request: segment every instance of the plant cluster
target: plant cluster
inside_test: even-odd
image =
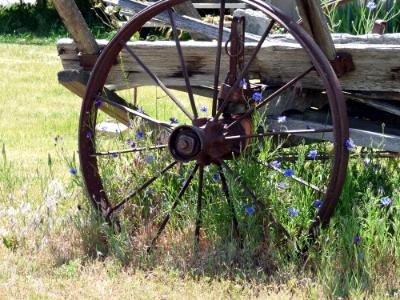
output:
[[[369,33],[371,32],[375,21],[380,20],[387,22],[386,32],[389,33],[400,32],[400,2],[397,0],[355,0],[343,6],[334,5],[326,11],[330,26],[332,32],[349,33],[359,35]],[[322,4],[327,4],[332,1],[324,0]]]

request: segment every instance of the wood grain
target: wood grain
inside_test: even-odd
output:
[[[350,91],[367,91],[400,93],[399,79],[393,75],[393,69],[400,66],[400,34],[384,35],[385,36],[373,35],[352,38],[348,35],[334,35],[333,39],[338,50],[348,52],[352,55],[356,69],[352,72],[345,75],[340,79],[343,89]],[[279,35],[268,40],[262,47],[253,66],[250,70],[250,75],[255,78],[261,78],[271,85],[278,85],[288,81],[301,73],[309,67],[309,59],[303,49],[289,37],[284,35]],[[168,41],[147,42],[141,41],[128,44],[154,72],[169,86],[185,86],[180,71],[180,65],[174,42]],[[216,42],[203,42],[190,41],[181,42],[192,85],[199,86],[212,86],[215,61]],[[120,62],[127,73],[127,80],[123,79],[121,67],[117,64],[112,70],[108,79],[109,84],[119,88],[154,84],[151,80],[127,53],[123,50]],[[79,69],[79,62],[75,43],[69,39],[63,39],[58,42],[57,46],[64,69]],[[315,72],[306,77],[301,83],[304,88],[322,88],[321,84]],[[228,60],[227,56],[223,54],[221,75],[226,73]],[[245,56],[248,58],[255,43],[247,43],[248,49]],[[97,41],[100,47],[104,47],[108,41]]]

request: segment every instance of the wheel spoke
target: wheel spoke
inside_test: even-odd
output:
[[[263,100],[257,105],[250,108],[247,112],[243,114],[227,127],[227,129],[228,129],[251,115],[255,110],[258,110],[267,104],[286,90],[294,85],[308,74],[315,69],[314,66],[312,66],[304,72],[298,76],[294,78]]]
[[[293,175],[288,177],[292,178],[291,179],[299,183],[316,191],[324,195],[326,194],[326,187],[321,188],[315,185],[310,183],[303,179],[297,176]],[[270,163],[269,164],[261,161],[257,159],[255,159],[256,162],[264,166],[274,170],[280,173],[281,174],[285,174],[285,171],[282,169]]]
[[[249,60],[241,71],[241,72],[237,79],[233,85],[229,90],[217,113],[214,118],[217,120],[227,106],[230,100],[230,98],[233,93],[237,88],[238,87],[240,82],[246,74],[249,68],[255,59],[262,45],[267,37],[271,31],[275,23],[275,20],[271,20],[266,30],[259,41]]]
[[[212,117],[214,117],[216,113],[217,108],[218,94],[219,79],[221,63],[222,44],[223,34],[224,23],[225,13],[225,0],[221,0],[220,5],[220,12],[219,21],[217,49],[215,67],[216,65],[214,76],[214,90],[213,94],[212,111]]]
[[[198,254],[200,238],[200,231],[202,224],[202,201],[203,183],[204,167],[200,165],[199,170],[198,194],[197,203],[196,215],[195,228],[195,248],[194,248],[196,255]]]
[[[171,129],[174,127],[169,124],[165,122],[155,119],[145,114],[128,107],[125,106],[108,99],[101,96],[97,96],[96,99],[106,103],[119,109],[122,110],[131,115],[137,116],[142,118],[142,119],[147,121],[158,126],[168,128],[166,129]]]
[[[165,144],[166,145],[159,145],[148,147],[138,147],[130,149],[119,150],[103,152],[98,152],[90,156],[113,156],[121,154],[125,154],[129,153],[140,152],[150,150],[160,150],[165,148],[169,146]]]
[[[195,103],[192,89],[187,68],[183,54],[177,30],[176,25],[174,13],[171,8],[170,10],[169,8],[168,12],[176,44],[178,55],[180,59],[181,66],[183,75],[184,75],[185,83],[191,106],[194,117],[196,119],[198,118],[198,114]]]
[[[191,113],[187,111],[187,110],[183,105],[172,93],[157,76],[157,75],[152,72],[147,66],[136,54],[127,44],[124,44],[124,47],[127,51],[137,62],[144,70],[169,97],[182,111],[184,113],[185,113],[188,118],[193,122],[194,118]]]
[[[323,129],[298,129],[294,130],[276,131],[257,134],[244,135],[232,136],[228,136],[224,138],[227,140],[236,140],[252,138],[256,138],[272,136],[283,135],[307,134],[316,133],[320,133],[331,132],[334,130],[331,128],[325,128]]]
[[[290,236],[288,232],[283,225],[276,220],[273,215],[269,212],[264,204],[257,198],[249,187],[241,180],[239,176],[236,176],[232,169],[224,162],[220,160],[220,163],[222,166],[226,171],[235,181],[239,183],[252,200],[259,210],[266,213],[267,217],[277,228],[284,235],[290,240]]]
[[[184,194],[189,186],[197,171],[199,167],[197,164],[196,165],[185,182],[172,206],[171,210],[167,213],[159,227],[157,233],[153,239],[150,246],[147,250],[148,253],[151,252],[155,245],[155,244],[159,237],[162,233],[166,226],[170,218],[171,214],[176,208]]]
[[[122,208],[129,200],[133,198],[140,193],[150,185],[157,179],[162,175],[164,174],[178,163],[179,162],[175,161],[174,162],[170,164],[161,171],[160,171],[158,175],[154,176],[146,181],[146,182],[135,191],[130,194],[122,200],[122,201],[112,208],[111,208],[107,214],[107,218],[109,218],[113,213],[117,212],[122,209]]]
[[[239,227],[237,216],[234,205],[232,201],[229,193],[229,189],[227,183],[226,178],[221,167],[220,166],[219,176],[220,174],[222,188],[229,206],[231,210],[232,221],[234,238],[236,239],[240,238]]]

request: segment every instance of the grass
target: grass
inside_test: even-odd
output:
[[[189,255],[191,242],[182,229],[180,241],[164,238],[165,250],[148,257],[131,246],[129,227],[119,236],[113,235],[103,221],[94,215],[83,192],[80,177],[69,174],[70,167],[79,167],[75,158],[77,146],[77,131],[80,100],[57,84],[56,74],[61,68],[54,45],[34,45],[0,44],[0,76],[7,79],[0,82],[0,143],[2,147],[0,175],[0,266],[3,271],[0,275],[0,298],[124,298],[128,296],[141,299],[156,298],[222,298],[371,298],[398,297],[400,290],[400,191],[398,185],[400,181],[399,161],[373,161],[367,164],[358,159],[351,164],[349,176],[340,204],[330,227],[321,237],[322,250],[312,249],[307,265],[303,265],[294,257],[288,258],[281,255],[279,246],[273,244],[260,255],[256,248],[241,250],[231,243],[222,241],[211,225],[206,233],[208,244],[202,258],[197,260]],[[228,215],[216,215],[219,202],[211,203],[211,208],[206,216],[212,224],[225,221]],[[252,166],[242,166],[243,176],[249,179],[259,175]],[[384,196],[390,196],[394,202],[388,207],[383,207],[379,201]],[[149,97],[154,97],[154,88],[142,92]],[[169,185],[156,187],[168,192],[174,180]],[[361,236],[361,242],[353,243],[354,236]],[[242,220],[253,221],[243,214]],[[160,112],[163,116],[171,113]]]
[[[327,14],[332,32],[337,32],[341,33],[343,32],[357,35],[369,33],[372,30],[375,20],[382,20],[387,21],[386,33],[395,33],[400,31],[400,1],[396,0],[383,1],[379,0],[371,1],[377,5],[374,9],[369,9],[367,5],[370,1],[363,1],[355,0],[341,7],[334,7],[327,12]],[[325,3],[330,1],[325,0],[321,3]]]

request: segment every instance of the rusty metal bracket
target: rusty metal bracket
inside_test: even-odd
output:
[[[387,28],[387,21],[383,20],[376,20],[374,23],[374,25],[372,31],[373,34],[378,34],[383,35],[385,32]]]
[[[93,68],[96,62],[99,55],[93,54],[87,54],[80,52],[78,54],[80,65],[86,71],[91,71]]]
[[[350,54],[346,52],[337,52],[335,60],[331,61],[331,64],[336,74],[339,78],[348,73],[355,70],[355,67],[351,54]]]
[[[400,80],[400,67],[396,67],[391,69],[392,77],[395,80]]]

